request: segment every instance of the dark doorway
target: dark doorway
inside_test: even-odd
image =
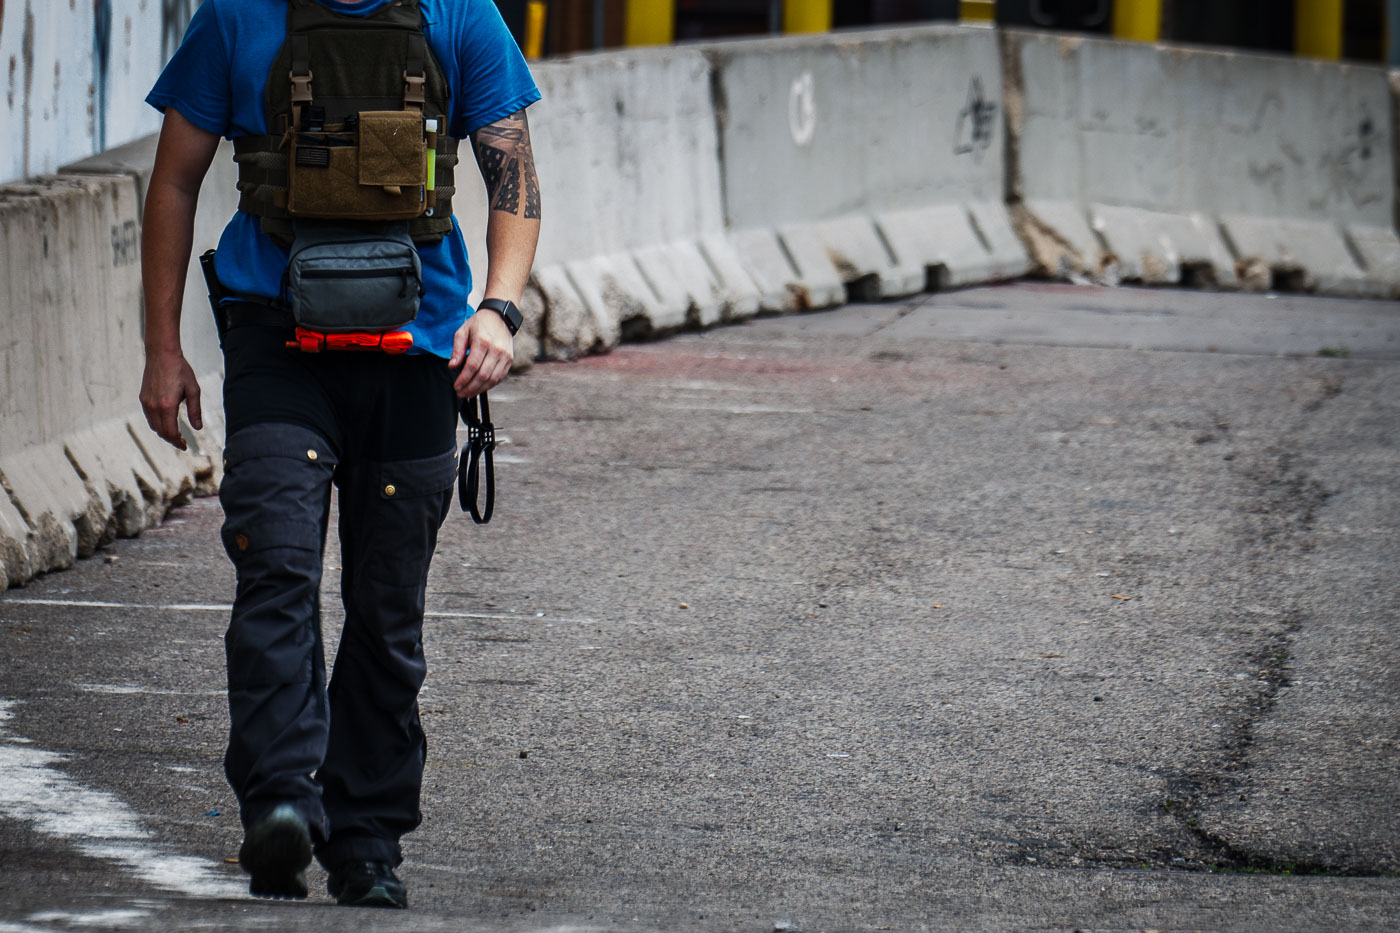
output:
[[[834,0],[833,11],[833,25],[838,28],[893,23],[937,20],[958,21],[960,14],[960,0]]]

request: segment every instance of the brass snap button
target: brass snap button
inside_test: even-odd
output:
[[[315,462],[318,458],[318,453],[313,449],[308,449],[306,452],[308,459]]]
[[[394,496],[396,492],[396,487],[391,484],[384,487],[384,491],[385,495],[390,497]]]

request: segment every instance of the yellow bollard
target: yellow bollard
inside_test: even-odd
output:
[[[674,0],[627,0],[624,39],[626,46],[667,45],[674,40]]]
[[[783,0],[783,29],[785,33],[817,33],[831,30],[833,0]]]
[[[527,6],[524,53],[526,58],[532,60],[542,57],[547,13],[547,3],[543,0],[530,0]]]
[[[1343,27],[1344,5],[1343,0],[1295,0],[1295,50],[1298,55],[1333,60],[1340,59],[1343,51]]]
[[[1152,43],[1157,42],[1160,37],[1162,10],[1162,0],[1114,0],[1112,30],[1115,37],[1119,39]]]
[[[995,23],[995,0],[960,0],[960,22],[967,23],[986,24],[990,25]]]

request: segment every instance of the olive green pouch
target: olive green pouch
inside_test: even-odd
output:
[[[382,221],[411,219],[420,216],[426,208],[426,138],[421,114],[414,111],[362,112],[354,124],[327,127],[323,130],[293,132],[289,163],[288,212],[295,217],[347,220]]]
[[[395,187],[421,187],[425,185],[426,159],[426,137],[422,115],[416,111],[361,112],[359,122],[359,184],[364,186]]]

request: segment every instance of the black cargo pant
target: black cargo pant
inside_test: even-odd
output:
[[[421,639],[427,572],[438,534],[452,497],[457,402],[445,360],[435,357],[343,352],[308,354],[284,348],[286,330],[247,325],[226,332],[224,398],[228,429],[220,500],[225,513],[222,541],[236,569],[237,589],[226,641],[231,733],[224,766],[247,828],[284,802],[292,805],[308,820],[321,864],[332,869],[347,860],[402,861],[399,839],[420,823],[419,796],[426,751],[416,700],[426,672]],[[329,688],[326,683],[318,609],[332,484],[337,487],[344,624]]]

